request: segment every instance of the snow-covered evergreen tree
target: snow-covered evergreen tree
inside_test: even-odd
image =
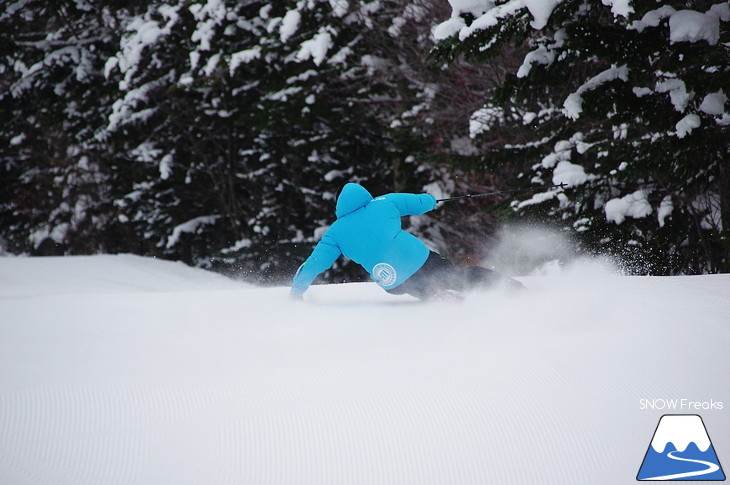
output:
[[[64,2],[61,6],[39,1],[27,0],[7,3],[0,15],[0,176],[0,224],[7,247],[14,252],[45,254],[81,253],[124,250],[130,238],[114,226],[117,210],[110,204],[123,185],[113,174],[114,161],[107,146],[100,145],[96,137],[98,128],[104,122],[114,87],[101,76],[105,58],[113,52],[118,39],[117,30],[136,2],[126,2],[126,9],[114,10],[106,6],[100,10],[83,1]]]
[[[119,81],[120,90],[104,136],[125,151],[129,163],[138,165],[135,190],[117,202],[138,232],[145,234],[160,253],[199,264],[236,266],[243,272],[263,276],[290,275],[314,241],[317,229],[331,222],[334,190],[347,180],[385,179],[390,176],[392,160],[371,104],[380,95],[378,84],[369,77],[363,30],[356,6],[327,1],[225,2],[212,0],[197,5],[152,3],[145,14],[128,24],[119,52],[106,63],[106,75]]]
[[[55,10],[38,1],[13,2],[2,16],[3,54],[0,78],[7,89],[0,98],[3,178],[9,181],[0,188],[1,228],[9,251],[36,254],[126,251],[183,260],[200,265],[231,268],[266,278],[288,277],[332,219],[333,191],[346,180],[362,181],[374,192],[427,190],[439,196],[501,187],[515,167],[468,166],[498,140],[464,136],[469,127],[478,133],[485,110],[471,120],[463,114],[475,111],[509,62],[495,65],[458,62],[451,71],[424,58],[432,43],[430,23],[445,6],[427,0],[242,2],[208,0],[199,2],[131,2],[111,4],[99,10],[77,0]],[[408,229],[429,238],[435,247],[453,254],[479,254],[490,236],[494,216],[462,204],[451,204],[430,217],[418,218]],[[447,174],[442,163],[458,159],[460,169]],[[343,276],[348,266],[332,272]]]
[[[244,2],[211,0],[197,3],[157,1],[109,5],[99,10],[82,1],[66,3],[58,10],[36,1],[15,1],[3,12],[1,79],[6,89],[1,95],[4,186],[0,190],[1,226],[9,251],[48,254],[128,251],[185,260],[194,264],[235,267],[252,274],[290,274],[333,216],[333,192],[346,180],[364,181],[375,193],[396,190],[420,191],[430,177],[412,154],[415,143],[429,144],[416,128],[432,89],[404,59],[417,60],[417,47],[406,44],[428,32],[428,26],[409,36],[399,34],[425,13],[405,0],[377,3],[316,1]]]
[[[495,132],[516,134],[483,153],[486,165],[519,168],[521,185],[565,183],[570,187],[537,193],[529,199],[513,202],[514,209],[526,216],[551,218],[578,235],[586,249],[620,255],[631,270],[658,273],[730,271],[730,187],[728,173],[730,113],[726,104],[730,79],[729,2],[621,0],[481,1],[452,0],[453,15],[434,30],[440,42],[436,55],[452,58],[463,55],[476,60],[492,59],[509,46],[527,46],[521,65],[485,100],[484,105],[470,116],[470,134],[476,141]]]

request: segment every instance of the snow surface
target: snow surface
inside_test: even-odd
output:
[[[684,410],[687,414],[701,414],[721,462],[730,454],[730,383],[725,374],[730,365],[730,275],[683,277],[621,277],[604,264],[584,262],[567,268],[552,262],[537,276],[521,278],[531,290],[515,295],[497,291],[469,295],[465,301],[425,303],[389,295],[372,283],[312,286],[302,304],[287,300],[288,288],[258,288],[175,263],[131,256],[45,258],[0,257],[0,481],[3,485],[78,484],[338,484],[633,483],[660,416],[682,410],[641,409],[641,399],[673,398],[724,403],[724,409]]]

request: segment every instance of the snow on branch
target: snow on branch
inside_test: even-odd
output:
[[[641,20],[634,21],[626,27],[629,30],[635,30],[641,33],[648,27],[658,27],[663,20],[672,16],[676,11],[673,7],[666,5],[656,9],[645,13]]]
[[[686,90],[686,86],[683,80],[669,77],[671,78],[656,82],[654,91],[658,93],[669,93],[671,102],[675,109],[677,111],[681,113],[685,111],[689,102],[695,94]]]
[[[675,125],[676,131],[676,136],[679,138],[683,138],[693,130],[701,125],[701,121],[698,115],[694,114],[688,114],[683,118]]]
[[[725,3],[714,5],[705,13],[689,10],[682,10],[675,13],[669,18],[670,38],[670,43],[683,42],[698,42],[704,40],[710,45],[717,45],[720,35],[720,20],[727,22],[730,18],[730,7],[726,1]]]
[[[53,66],[62,65],[74,65],[81,66],[82,56],[82,51],[76,46],[66,46],[48,53],[43,59],[27,68],[16,69],[21,72],[20,79],[10,86],[9,90],[14,97],[18,98],[28,89],[32,87],[35,77],[45,73],[47,76],[47,70]],[[77,79],[81,80],[84,77],[77,74]],[[20,63],[18,67],[23,66]]]
[[[215,34],[215,28],[223,23],[228,12],[225,3],[221,0],[208,0],[205,5],[198,4],[194,4],[188,8],[197,21],[196,29],[191,36],[191,41],[199,43],[201,51],[208,51],[212,48],[211,43]]]
[[[116,100],[112,106],[112,111],[107,118],[109,122],[106,128],[106,132],[114,132],[121,126],[132,121],[139,120],[144,120],[150,117],[156,111],[155,107],[140,109],[147,103],[149,93],[170,81],[172,73],[168,73],[162,77],[126,92],[123,98]]]
[[[669,39],[671,43],[684,42],[699,42],[704,40],[710,45],[715,45],[719,42],[720,21],[726,22],[730,20],[730,5],[726,2],[713,5],[708,11],[704,13],[687,9],[678,11],[670,6],[664,6],[648,12],[639,20],[632,22],[627,28],[641,33],[648,27],[657,28],[664,20],[668,19],[669,31]]]
[[[202,216],[194,218],[177,226],[173,229],[172,233],[167,242],[166,248],[171,248],[177,244],[180,238],[183,233],[194,233],[202,226],[213,223],[222,216],[216,215],[209,215],[207,216]]]
[[[538,48],[528,53],[525,57],[517,73],[517,78],[523,78],[527,76],[531,70],[533,64],[539,64],[547,66],[551,65],[557,57],[557,50],[563,47],[566,36],[565,29],[560,29],[554,33],[554,42],[551,44],[542,44],[538,46]]]
[[[295,34],[301,20],[301,15],[298,10],[294,9],[287,12],[283,18],[280,25],[279,30],[280,38],[282,42],[286,42],[291,36]]]
[[[611,199],[605,204],[604,209],[607,221],[615,222],[617,224],[622,224],[627,217],[636,218],[644,218],[652,213],[652,208],[647,199],[645,190],[639,190],[620,198]]]
[[[619,79],[623,81],[628,81],[628,69],[626,65],[618,67],[614,66],[598,74],[579,87],[575,93],[570,94],[564,103],[564,114],[568,117],[574,120],[578,119],[583,110],[583,94],[596,89],[606,83]]]
[[[109,58],[104,66],[104,73],[107,79],[114,68],[118,68],[120,72],[124,74],[124,79],[120,83],[120,90],[127,90],[131,86],[133,77],[139,68],[143,52],[147,47],[156,43],[162,38],[170,34],[172,27],[180,20],[175,7],[163,6],[156,10],[168,21],[161,27],[159,22],[150,18],[156,13],[154,9],[149,10],[144,18],[139,17],[134,19],[126,28],[127,32],[120,41],[120,50],[116,55]]]
[[[611,12],[616,16],[622,16],[626,19],[634,10],[630,4],[632,0],[601,0],[603,4],[607,6],[611,6]]]
[[[464,40],[478,30],[484,30],[497,25],[500,20],[520,15],[527,9],[533,19],[530,23],[532,28],[539,30],[545,27],[553,11],[564,0],[512,0],[496,6],[491,1],[467,0],[450,0],[452,7],[452,15],[450,19],[436,26],[432,32],[436,40],[442,40],[459,32],[459,40]],[[460,16],[462,12],[471,14],[477,17],[468,27]]]
[[[505,118],[504,110],[501,107],[488,105],[479,109],[472,114],[469,121],[469,137],[473,139],[480,135],[489,131],[494,125],[498,125],[504,122]]]
[[[699,109],[703,112],[710,115],[722,115],[725,111],[724,106],[728,99],[728,98],[722,89],[713,93],[709,93],[704,97]]]
[[[331,29],[324,25],[313,38],[302,43],[299,51],[296,56],[297,60],[304,61],[311,59],[318,66],[324,61],[328,51],[333,45],[333,40],[330,31]]]
[[[248,49],[243,50],[232,54],[229,63],[229,67],[230,75],[234,74],[238,66],[242,64],[246,64],[261,57],[262,50],[261,46],[255,46],[255,47]]]

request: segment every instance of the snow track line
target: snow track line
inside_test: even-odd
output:
[[[673,480],[682,478],[686,478],[710,474],[720,469],[720,467],[713,463],[701,460],[682,458],[672,454],[678,452],[676,449],[675,451],[669,452],[666,456],[674,460],[701,464],[709,467],[707,469],[697,471],[653,477],[642,479],[644,481],[656,481]]]

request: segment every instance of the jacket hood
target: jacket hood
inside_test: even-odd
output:
[[[365,188],[358,184],[354,183],[348,183],[343,188],[337,200],[335,213],[338,219],[364,206],[372,200],[372,196]]]

